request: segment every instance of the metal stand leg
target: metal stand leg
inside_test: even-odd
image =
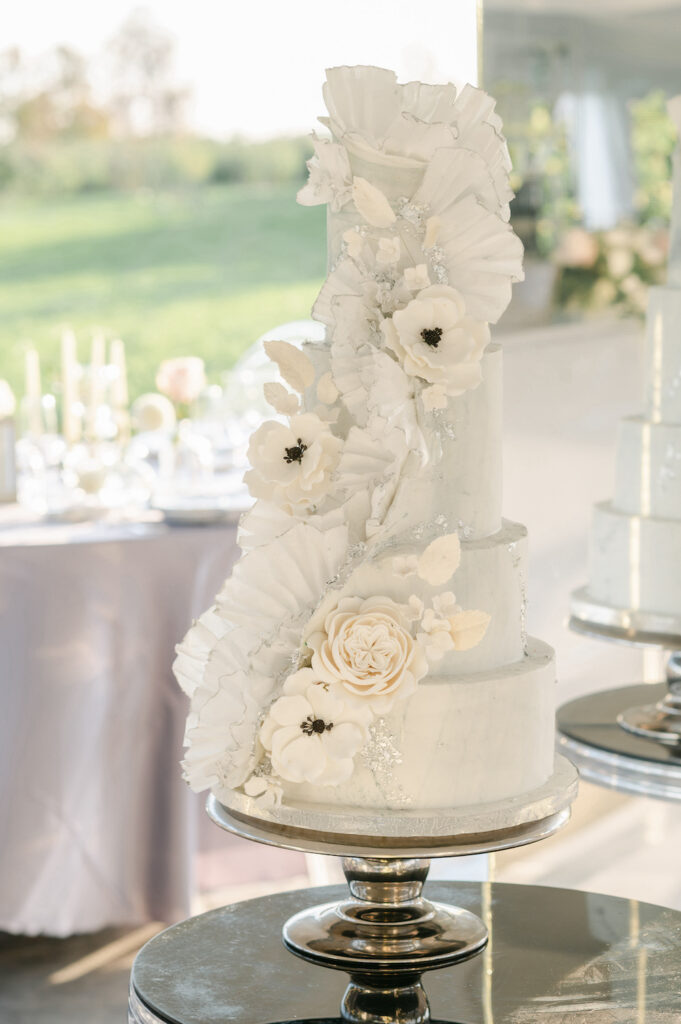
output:
[[[421,895],[431,861],[423,859],[391,859],[348,857],[342,861],[352,898],[302,911],[287,922],[283,930],[284,942],[292,952],[315,963],[348,972],[352,979],[341,1008],[344,1019],[358,1024],[385,1021],[388,1010],[405,1024],[418,1024],[429,1019],[428,1004],[419,979],[423,972],[468,959],[484,948],[488,937],[484,924],[477,916],[465,910],[430,902]]]
[[[656,704],[628,709],[620,714],[617,719],[620,726],[633,734],[670,746],[681,745],[681,651],[670,653],[667,669],[668,691],[664,699]]]

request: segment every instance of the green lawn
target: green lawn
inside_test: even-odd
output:
[[[59,361],[59,340],[62,328],[70,324],[78,334],[80,359],[85,358],[92,330],[100,326],[109,334],[118,333],[126,342],[132,395],[153,387],[155,368],[163,357],[198,353],[205,358],[210,379],[215,380],[259,334],[281,322],[307,317],[325,272],[324,209],[298,207],[293,186],[234,185],[160,194],[101,194],[58,200],[3,200],[0,204],[0,377],[8,377],[14,387],[22,388],[23,350],[29,340],[41,351],[44,388],[50,387]]]

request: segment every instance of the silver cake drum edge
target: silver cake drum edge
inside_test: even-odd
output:
[[[658,763],[635,758],[598,748],[561,734],[558,740],[559,746],[574,762],[584,780],[619,792],[669,801],[681,801],[681,768],[667,763]]]
[[[656,646],[669,650],[681,650],[681,616],[674,616],[661,613],[621,608],[598,601],[590,595],[587,587],[580,587],[572,593],[570,605],[571,611],[570,627],[573,631],[598,639],[602,639],[639,646]]]
[[[558,754],[553,775],[542,787],[518,799],[453,811],[449,808],[406,812],[401,810],[379,815],[372,809],[352,809],[351,813],[288,808],[278,808],[278,818],[271,812],[260,810],[252,799],[236,793],[230,807],[223,804],[212,793],[207,800],[207,812],[216,824],[238,835],[268,844],[300,850],[344,856],[405,857],[424,851],[430,856],[454,856],[514,847],[539,840],[552,834],[569,819],[569,808],[577,793],[578,772],[569,760]]]

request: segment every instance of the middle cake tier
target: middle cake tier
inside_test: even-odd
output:
[[[681,520],[681,425],[662,422],[653,422],[641,416],[631,416],[620,421],[617,453],[615,490],[613,504],[616,509],[629,513],[666,519]]]
[[[596,601],[618,608],[638,610],[678,617],[681,609],[681,521],[634,514],[622,511],[608,501],[594,506],[589,556],[589,596]]]
[[[523,525],[504,520],[500,530],[490,536],[462,541],[460,563],[451,582],[457,602],[464,608],[473,608],[488,614],[490,618],[484,638],[471,650],[455,650],[444,654],[439,669],[440,673],[459,675],[481,671],[492,671],[521,659],[525,650],[527,530]],[[390,542],[369,558],[350,570],[343,582],[332,589],[315,613],[315,618],[321,622],[327,609],[346,596],[366,598],[379,594],[406,606],[413,596],[428,605],[434,596],[446,588],[431,585],[414,573],[403,569],[410,559],[421,554],[430,538],[416,539],[407,534]],[[409,533],[420,533],[418,527]]]

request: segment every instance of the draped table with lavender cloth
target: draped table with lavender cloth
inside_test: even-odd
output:
[[[159,522],[59,524],[22,523],[16,509],[0,509],[0,634],[2,707],[0,714],[0,931],[65,935],[120,923],[180,919],[189,913],[199,798],[189,793],[179,769],[187,704],[171,673],[174,648],[193,619],[209,605],[230,570],[236,554],[236,524],[172,528]]]

